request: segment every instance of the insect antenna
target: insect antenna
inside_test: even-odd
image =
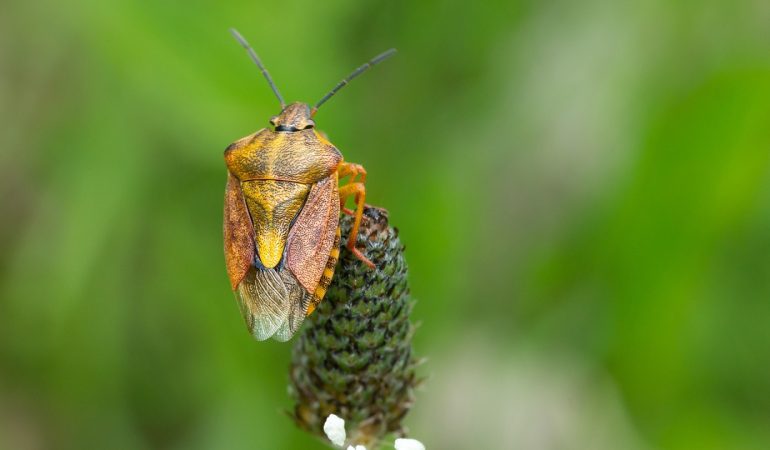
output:
[[[234,27],[229,30],[236,40],[241,44],[258,67],[266,79],[272,90],[278,99],[282,109],[285,107],[285,102],[272,79],[256,53],[246,40]]]
[[[373,66],[392,56],[392,55],[396,53],[396,49],[392,48],[376,56],[366,63],[354,70],[352,73],[342,80],[318,102],[314,106],[311,110],[311,116],[313,116],[321,105],[327,101],[338,91],[352,80]]]

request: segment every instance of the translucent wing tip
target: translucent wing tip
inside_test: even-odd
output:
[[[287,270],[283,270],[281,273],[289,294],[289,302],[291,306],[290,312],[286,320],[281,326],[273,337],[276,341],[286,342],[298,331],[306,316],[307,310],[312,296],[303,288],[295,277]]]
[[[300,327],[304,319],[311,297],[291,274],[286,269],[272,270],[259,270],[252,267],[246,275],[235,291],[243,317],[250,332],[256,340],[263,341],[272,337],[276,340],[282,342],[288,341]]]

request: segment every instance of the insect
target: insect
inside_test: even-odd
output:
[[[333,277],[341,240],[339,223],[340,211],[355,216],[346,247],[371,269],[375,267],[355,245],[364,205],[366,172],[362,166],[344,161],[340,152],[325,136],[316,130],[313,118],[318,108],[355,77],[394,54],[394,48],[384,52],[358,68],[340,82],[311,108],[307,104],[296,102],[287,105],[255,51],[234,28],[230,32],[246,50],[265,78],[281,104],[281,112],[270,119],[271,128],[264,128],[229,145],[223,154],[228,171],[224,210],[224,244],[227,273],[248,329],[257,340],[274,339],[285,342],[295,333],[306,316],[311,314],[322,300]],[[355,198],[356,211],[345,209],[345,201],[351,196]],[[347,182],[340,186],[339,180],[347,177]]]

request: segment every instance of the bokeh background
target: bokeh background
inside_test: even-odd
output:
[[[770,449],[770,3],[763,0],[627,1],[376,1],[186,2],[10,0],[0,8],[0,449],[321,449],[323,444],[295,429],[283,412],[291,406],[286,391],[290,345],[254,342],[246,332],[225,276],[221,239],[221,215],[225,173],[221,152],[230,142],[266,125],[278,104],[254,66],[226,30],[234,25],[252,42],[288,100],[315,101],[349,71],[386,47],[397,47],[400,54],[354,82],[320,110],[316,120],[350,161],[363,163],[369,171],[368,201],[388,208],[406,246],[417,322],[416,351],[428,359],[421,372],[429,378],[407,422],[413,436],[435,449]]]

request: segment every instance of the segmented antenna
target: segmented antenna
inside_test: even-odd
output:
[[[396,49],[392,48],[376,56],[372,59],[355,70],[349,75],[341,81],[319,101],[315,105],[311,110],[311,116],[313,116],[321,105],[330,99],[338,91],[352,80],[368,69],[388,58],[396,53]]]
[[[256,53],[243,36],[234,28],[230,28],[230,32],[234,37],[247,51],[249,55],[258,67],[266,79],[272,90],[278,99],[282,110],[285,106],[285,102],[265,67]]]

